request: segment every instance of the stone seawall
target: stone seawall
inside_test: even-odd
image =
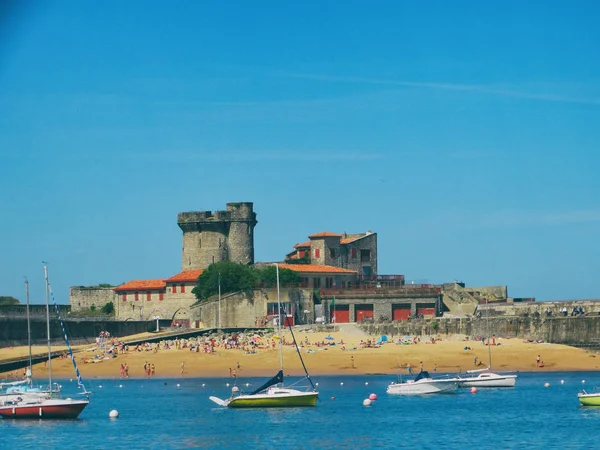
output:
[[[156,321],[107,321],[97,320],[93,321],[83,320],[65,320],[65,328],[71,343],[75,345],[89,343],[95,343],[95,339],[101,331],[109,331],[112,336],[121,337],[156,330]],[[0,346],[12,346],[27,345],[27,319],[0,318]],[[37,345],[45,345],[47,341],[47,324],[45,320],[33,319],[31,323],[32,344]],[[51,340],[56,345],[64,345],[64,339],[61,327],[58,321],[54,320],[50,322]]]
[[[488,320],[484,318],[450,318],[422,319],[373,324],[358,324],[362,329],[372,335],[402,336],[407,335],[414,336],[461,335],[470,337],[494,335],[498,337],[540,340],[547,342],[578,346],[588,346],[593,347],[600,346],[600,316],[562,317],[516,317],[491,318]]]

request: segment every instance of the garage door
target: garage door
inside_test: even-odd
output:
[[[395,321],[404,320],[408,320],[410,316],[411,309],[411,305],[409,304],[402,304],[398,305],[392,305],[393,320]]]
[[[372,320],[374,317],[373,305],[356,305],[355,310],[356,322],[361,322],[365,320],[365,319],[369,320],[370,319]]]

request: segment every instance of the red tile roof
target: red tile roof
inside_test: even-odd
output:
[[[203,270],[186,270],[175,275],[165,280],[167,283],[182,282],[196,282],[201,274],[202,274]]]
[[[302,264],[287,264],[283,263],[278,266],[283,269],[288,269],[300,273],[329,273],[352,274],[356,274],[356,271],[332,266],[324,265]]]
[[[300,257],[295,253],[287,257],[287,259],[297,259]]]
[[[301,244],[297,244],[293,247],[296,248],[310,247],[312,242],[308,241]]]
[[[356,237],[356,236],[354,237],[343,238],[340,240],[340,244],[344,245],[352,242],[356,240],[360,239],[365,236],[360,236]]]
[[[165,280],[161,279],[157,279],[153,280],[133,280],[128,282],[113,289],[115,291],[128,291],[151,290],[158,290],[165,289],[166,285]]]
[[[308,236],[310,239],[324,237],[340,237],[343,235],[330,232],[322,232],[314,234]]]

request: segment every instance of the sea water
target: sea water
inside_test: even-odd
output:
[[[87,384],[92,390],[91,402],[78,419],[65,421],[0,419],[0,447],[10,449],[37,448],[85,449],[224,448],[253,449],[277,448],[300,449],[440,448],[453,449],[541,449],[545,448],[592,449],[600,447],[600,409],[580,407],[576,394],[583,388],[591,391],[600,386],[600,372],[519,373],[516,388],[480,389],[474,394],[463,388],[456,393],[424,396],[393,396],[385,393],[386,385],[395,380],[395,376],[332,376],[314,377],[321,398],[315,408],[265,409],[229,409],[220,407],[208,400],[211,395],[228,398],[233,379],[130,379],[92,380]],[[237,378],[237,385],[248,390],[259,385],[265,379]],[[75,392],[74,381],[62,380],[64,392]],[[363,406],[363,400],[373,393],[378,396],[371,406]],[[119,410],[118,419],[109,419],[110,410]]]

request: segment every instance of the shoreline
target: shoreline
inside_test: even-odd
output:
[[[482,369],[488,366],[490,351],[492,358],[492,371],[506,373],[573,372],[600,371],[600,352],[557,344],[527,342],[516,338],[497,338],[497,345],[490,348],[479,341],[461,340],[457,337],[438,338],[431,341],[407,344],[388,342],[381,345],[373,345],[377,337],[333,331],[329,332],[295,332],[310,377],[327,376],[387,376],[397,376],[399,367],[403,376],[411,376],[406,369],[410,365],[414,377],[421,366],[433,376],[437,373],[455,374],[473,369]],[[183,348],[161,346],[159,350],[129,352],[105,359],[94,346],[87,345],[74,348],[77,365],[84,380],[99,379],[120,380],[120,365],[128,364],[130,379],[142,380],[146,378],[143,367],[146,362],[155,365],[157,379],[216,378],[233,380],[230,370],[235,371],[238,379],[247,378],[272,377],[279,368],[279,352],[274,343],[278,337],[272,335],[262,337],[261,345],[250,352],[239,349],[228,349],[217,346],[214,353],[196,352]],[[296,378],[305,375],[294,346],[288,344],[283,348],[284,374]],[[76,377],[70,358],[52,359],[53,378],[68,379]],[[26,356],[28,347],[0,348],[0,361]],[[44,362],[33,366],[33,375],[36,380],[43,380],[49,374]],[[0,378],[6,378],[10,374],[14,380],[22,376],[23,370],[0,374]],[[291,334],[282,333],[284,341],[291,342]],[[536,367],[538,354],[545,367]],[[34,347],[35,353],[43,353],[43,347]],[[371,346],[360,345],[370,340]],[[56,350],[66,347],[52,347]]]

